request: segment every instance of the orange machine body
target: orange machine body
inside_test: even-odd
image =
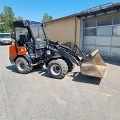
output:
[[[14,44],[13,44],[9,46],[9,56],[12,57],[16,57],[17,55],[16,49]],[[18,48],[17,46],[18,55],[26,55],[26,48],[24,47],[19,46]]]

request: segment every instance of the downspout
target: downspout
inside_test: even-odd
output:
[[[76,21],[77,16],[75,14],[74,19],[75,20],[74,27],[74,39],[75,39],[74,43],[76,44],[76,40],[77,28],[77,19]]]

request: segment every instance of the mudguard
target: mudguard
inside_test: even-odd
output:
[[[51,61],[53,59],[58,59],[59,58],[64,59],[68,60],[67,59],[73,64],[78,64],[77,60],[71,55],[64,50],[62,50],[60,49],[56,51],[52,51],[51,56],[50,54],[48,61],[47,59],[46,65],[46,67],[50,60]]]
[[[10,61],[13,65],[15,64],[15,60],[19,57],[21,57],[25,58],[28,62],[30,64],[32,64],[32,62],[28,55],[19,55],[16,57],[9,57]]]

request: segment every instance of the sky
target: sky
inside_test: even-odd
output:
[[[43,15],[46,13],[47,13],[53,17],[53,19],[55,19],[70,15],[76,13],[78,13],[84,10],[101,5],[112,2],[120,2],[120,0],[0,0],[0,13],[4,11],[3,10],[4,6],[10,6],[13,10],[14,14],[15,12],[15,17],[21,16],[22,17],[25,19],[27,19],[37,21],[41,21],[43,19]]]

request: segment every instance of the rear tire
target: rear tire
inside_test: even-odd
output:
[[[18,72],[22,74],[26,74],[30,72],[31,72],[33,67],[29,65],[28,61],[24,58],[22,57],[18,57],[20,58],[17,58],[15,62],[15,66]]]
[[[66,62],[65,61],[61,59],[56,59],[58,60],[53,60],[48,63],[48,68],[47,66],[48,70],[48,71],[51,77],[55,78],[60,79],[64,78],[68,71],[68,67]]]

